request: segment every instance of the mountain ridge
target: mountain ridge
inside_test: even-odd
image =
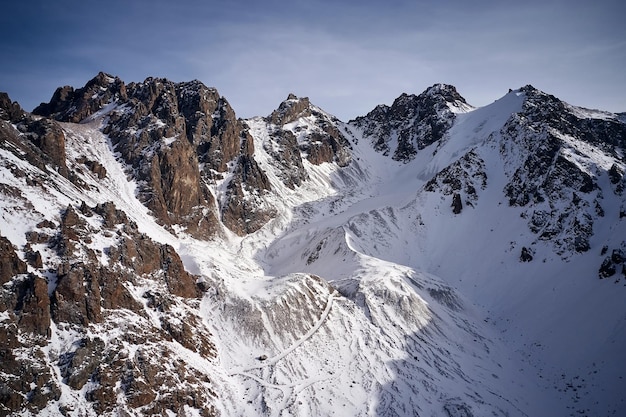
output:
[[[49,104],[38,107],[37,116],[22,111],[6,96],[0,96],[2,193],[2,326],[7,331],[0,347],[5,356],[2,415],[96,415],[174,413],[185,415],[329,415],[340,410],[352,415],[604,415],[624,409],[617,387],[626,370],[615,364],[626,338],[619,330],[625,253],[623,216],[626,128],[618,115],[571,106],[528,85],[512,91],[489,106],[472,109],[453,87],[438,83],[419,95],[406,94],[356,120],[344,123],[293,93],[269,116],[242,120],[218,92],[197,81],[179,84],[155,77],[127,85],[117,78],[101,72],[82,89],[59,88]]]

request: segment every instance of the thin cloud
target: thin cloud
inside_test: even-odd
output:
[[[99,7],[75,0],[63,0],[53,3],[41,1],[8,5],[0,33],[0,47],[4,60],[0,73],[0,90],[6,90],[29,109],[50,97],[55,87],[67,83],[78,87],[101,70],[118,75],[127,82],[140,81],[149,76],[167,77],[177,82],[196,78],[217,89],[230,100],[239,116],[268,115],[289,92],[310,96],[313,102],[345,120],[365,113],[379,103],[389,103],[402,92],[418,93],[435,82],[453,83],[469,102],[482,106],[502,96],[506,90],[530,83],[575,103],[617,111],[626,111],[626,84],[622,70],[626,63],[626,28],[620,21],[623,9],[619,1],[607,0],[590,4],[556,1],[499,2],[483,0],[478,2],[444,1],[335,2],[322,0],[250,2],[202,1],[171,2],[166,0],[126,2],[114,0]]]

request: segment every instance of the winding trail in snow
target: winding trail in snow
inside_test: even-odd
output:
[[[286,349],[281,351],[273,357],[267,359],[260,364],[247,367],[235,368],[230,372],[229,376],[234,376],[238,375],[256,381],[261,387],[276,389],[282,392],[282,398],[272,407],[271,416],[280,416],[282,412],[288,408],[291,402],[295,402],[295,398],[299,393],[315,383],[328,379],[323,377],[311,377],[294,382],[283,384],[277,384],[269,382],[258,376],[249,372],[251,371],[266,368],[274,365],[279,361],[291,353],[314,335],[326,321],[331,310],[337,293],[334,290],[329,296],[324,310],[313,327]]]
[[[325,322],[332,308],[334,300],[336,297],[336,291],[333,291],[329,296],[324,310],[315,325],[305,334],[286,349],[280,352],[274,356],[265,360],[260,364],[247,367],[235,368],[229,374],[233,376],[238,374],[243,375],[252,370],[264,368],[275,364],[283,358],[288,355],[313,336]]]

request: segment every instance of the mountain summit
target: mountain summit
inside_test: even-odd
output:
[[[31,114],[0,93],[0,354],[0,415],[134,416],[151,415],[219,416],[244,415],[456,416],[615,415],[626,409],[621,389],[626,372],[621,356],[626,345],[624,290],[626,283],[626,125],[623,116],[570,105],[529,85],[510,92],[486,107],[474,108],[451,86],[437,83],[420,94],[406,94],[350,122],[342,122],[305,98],[291,94],[269,115],[242,120],[219,92],[197,80],[179,83],[157,77],[129,84],[102,72],[81,88],[61,87]]]
[[[418,151],[441,139],[445,133],[451,126],[457,113],[467,112],[473,109],[457,91],[453,86],[442,84],[435,84],[419,95],[413,95],[403,94],[395,100],[391,106],[380,105],[365,116],[356,118],[352,124],[362,129],[364,137],[372,141],[375,149],[386,154],[392,153],[394,160],[405,161],[412,159]]]

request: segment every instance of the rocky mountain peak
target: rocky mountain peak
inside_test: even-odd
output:
[[[286,99],[279,106],[268,118],[268,121],[273,124],[281,126],[292,122],[301,117],[307,117],[311,115],[311,104],[308,97],[299,98],[291,92]]]
[[[264,120],[271,126],[275,136],[275,145],[271,148],[282,149],[282,153],[272,152],[284,171],[282,176],[287,186],[292,187],[308,177],[302,163],[303,158],[315,165],[319,165],[323,163],[336,163],[340,166],[347,166],[351,161],[349,141],[338,128],[338,119],[312,104],[308,97],[299,98],[293,94],[289,94],[286,100],[269,116]],[[283,153],[287,153],[289,162],[283,160]]]
[[[24,116],[24,112],[20,105],[16,102],[12,102],[8,94],[0,91],[0,119],[5,120],[11,122],[15,122],[19,120]]]
[[[422,94],[433,96],[439,96],[443,97],[446,101],[450,102],[459,101],[465,102],[465,100],[458,92],[455,86],[447,84],[441,83],[436,83],[425,90]]]
[[[441,139],[445,133],[452,125],[456,113],[466,112],[473,109],[458,92],[455,87],[444,84],[434,84],[419,95],[409,94],[403,94],[396,98],[391,106],[380,105],[365,116],[357,118],[350,123],[362,130],[364,137],[369,138],[377,150],[387,155],[391,153],[393,159],[407,162],[414,158],[418,151]]]
[[[17,102],[12,102],[6,93],[0,93],[0,139],[5,146],[9,144],[32,164],[39,167],[45,172],[52,170],[69,179],[75,181],[73,174],[67,169],[66,162],[65,136],[61,127],[56,121],[44,118],[35,117],[31,114],[24,111]]]
[[[119,86],[123,84],[122,80],[119,77],[108,74],[101,71],[96,76],[86,83],[85,88],[90,89],[94,87],[103,88],[111,88],[115,89]]]
[[[439,83],[430,87],[424,91],[423,95],[436,99],[443,100],[448,108],[455,113],[463,113],[474,109],[471,105],[466,102],[465,98],[460,95],[455,86]]]
[[[547,94],[533,86],[532,84],[526,84],[518,89],[517,91],[525,93],[529,95],[541,95],[545,96],[549,95]]]
[[[96,76],[87,82],[84,87],[75,90],[72,86],[59,87],[54,93],[49,103],[42,103],[33,110],[33,114],[45,116],[60,121],[78,123],[113,101],[127,99],[126,87],[122,80],[106,73],[101,72]]]
[[[231,213],[237,193],[233,191],[243,189],[254,194],[266,192],[270,184],[254,160],[254,142],[249,136],[245,123],[238,119],[228,101],[213,88],[208,87],[198,80],[177,83],[164,78],[148,77],[142,82],[135,82],[125,85],[118,77],[100,73],[81,88],[64,87],[57,89],[50,103],[43,104],[36,109],[36,113],[59,120],[77,123],[91,117],[101,117],[103,133],[108,135],[131,175],[138,181],[138,196],[164,225],[181,225],[193,236],[206,238],[220,232],[220,217],[225,226],[239,233],[248,233],[263,225],[270,218],[268,209],[258,212],[259,204],[250,204]],[[232,176],[242,184],[232,183],[218,205],[206,185],[243,170],[248,174],[244,177]],[[256,217],[256,222],[245,221],[241,216]]]

